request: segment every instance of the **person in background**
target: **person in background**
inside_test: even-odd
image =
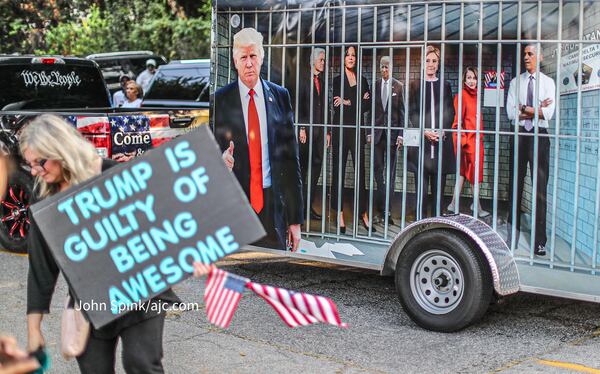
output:
[[[556,88],[554,80],[541,72],[537,72],[539,62],[543,61],[543,56],[535,44],[530,44],[525,47],[523,59],[526,71],[519,76],[511,80],[506,104],[507,114],[514,126],[518,126],[518,150],[517,171],[514,170],[515,144],[515,137],[511,137],[509,195],[510,209],[508,215],[508,245],[511,246],[513,221],[516,227],[515,247],[517,247],[520,234],[521,208],[527,165],[529,164],[530,174],[533,183],[533,175],[537,172],[535,238],[534,239],[534,253],[539,256],[546,256],[545,246],[547,241],[546,227],[547,217],[547,189],[549,174],[550,140],[547,136],[549,122],[555,113],[555,102]],[[535,128],[538,127],[538,144],[537,155],[534,154]],[[517,177],[517,191],[514,199],[513,181]],[[516,204],[516,216],[513,217],[513,204]],[[537,170],[534,170],[534,161],[537,156]],[[535,120],[536,113],[535,105],[537,99],[537,120]],[[517,92],[517,79],[520,87]]]
[[[85,140],[79,132],[59,117],[53,115],[45,114],[36,118],[21,131],[19,142],[21,153],[31,168],[31,173],[35,180],[37,198],[41,199],[54,195],[97,175],[116,164],[115,160],[102,160],[97,154],[92,144]],[[147,310],[132,311],[99,329],[91,328],[91,333],[84,352],[77,359],[81,373],[114,373],[116,348],[119,337],[121,341],[123,366],[127,374],[144,373],[163,373],[162,360],[162,341],[165,313],[160,313],[150,305]],[[35,220],[30,216],[30,231],[28,237],[29,268],[27,284],[27,306],[28,350],[34,352],[45,345],[41,327],[43,316],[49,313],[50,305],[59,273],[59,268]],[[181,302],[170,289],[149,301],[153,303],[176,303]],[[79,302],[70,289],[68,290],[75,304]]]
[[[393,195],[396,170],[396,149],[402,146],[402,132],[400,128],[404,126],[404,87],[401,82],[390,75],[390,56],[383,56],[380,60],[381,79],[376,82],[374,94],[375,106],[375,126],[380,127],[373,130],[367,137],[367,143],[374,142],[374,177],[377,185],[376,204],[380,215],[373,220],[383,223],[387,211],[389,226],[394,224],[389,209],[386,210],[386,174],[385,167],[387,162],[386,155],[389,151],[390,163],[389,167],[390,175],[387,191],[390,201]],[[387,132],[390,132],[390,142],[388,147]],[[380,128],[390,126],[392,130]]]
[[[481,134],[477,138],[476,130],[483,130],[483,115],[480,111],[480,116],[479,123],[477,123],[477,101],[478,103],[477,91],[478,73],[475,67],[469,66],[465,68],[463,76],[464,86],[462,92],[462,110],[458,109],[459,101],[459,95],[455,95],[454,106],[456,113],[452,128],[457,130],[459,126],[459,112],[461,116],[460,128],[464,130],[468,130],[473,132],[461,132],[460,137],[460,173],[451,203],[448,207],[448,211],[455,212],[456,207],[455,202],[460,194],[466,178],[473,186],[475,185],[477,161],[477,142],[479,142],[479,164],[478,181],[480,184],[483,178],[484,164],[484,150],[483,135]],[[486,217],[490,214],[482,208],[481,202],[479,202],[478,214],[480,218]],[[458,155],[458,135],[456,131],[453,135],[453,139],[455,154]],[[473,210],[473,204],[471,204],[471,210]]]
[[[344,187],[346,176],[346,166],[349,155],[356,164],[358,157],[359,163],[358,203],[359,221],[367,231],[370,225],[367,208],[367,195],[365,185],[365,159],[364,148],[366,141],[364,130],[360,131],[358,149],[356,145],[356,137],[359,126],[357,118],[362,122],[364,113],[370,110],[370,89],[366,78],[357,74],[356,63],[357,48],[353,46],[346,46],[344,50],[344,74],[338,76],[333,79],[333,99],[334,113],[332,125],[332,151],[333,159],[332,190],[331,197],[332,205],[337,212],[340,231],[343,235],[346,230],[343,207],[345,194]],[[341,185],[341,202],[338,207],[338,189]],[[362,100],[361,113],[357,113],[359,100]],[[359,78],[361,91],[359,93]],[[371,232],[376,232],[374,226]],[[341,170],[339,165],[341,157]],[[342,95],[342,83],[343,85],[343,98]]]
[[[10,336],[0,335],[0,374],[24,374],[33,372],[39,368],[40,366],[39,362],[34,358],[29,356],[26,352],[19,348],[17,344],[16,339]]]
[[[455,115],[452,90],[449,81],[445,80],[442,92],[440,92],[441,82],[437,75],[440,64],[440,50],[436,47],[428,46],[426,50],[424,96],[423,106],[424,118],[424,142],[420,153],[418,147],[410,147],[408,151],[408,170],[413,172],[415,176],[415,195],[419,196],[417,192],[421,187],[422,198],[421,203],[421,218],[428,217],[428,208],[432,209],[430,215],[435,217],[437,202],[439,200],[441,209],[445,206],[443,200],[447,174],[455,173],[455,161],[453,145],[451,139],[446,137],[445,129],[451,129]],[[420,127],[420,114],[421,82],[417,81],[412,83],[410,96],[411,100],[410,110],[411,126]],[[423,159],[423,179],[419,179],[419,161],[421,155]],[[441,175],[441,184],[438,190],[438,171]],[[439,149],[442,143],[442,160],[439,159]],[[431,190],[431,196],[429,196],[429,186]],[[440,122],[440,112],[442,117]]]
[[[260,78],[260,71],[264,58],[263,36],[253,28],[244,28],[233,36],[233,59],[238,75],[238,79],[217,91],[215,95],[215,136],[223,152],[222,156],[226,165],[235,175],[267,233],[266,237],[256,244],[283,250],[289,247],[293,252],[297,249],[300,241],[301,225],[304,221],[301,177],[298,155],[298,147],[294,126],[294,116],[288,90],[282,87]]]
[[[308,200],[308,186],[310,183],[311,189],[310,214],[310,218],[314,220],[321,220],[321,216],[313,209],[313,203],[316,195],[316,189],[319,177],[321,173],[323,157],[324,127],[324,117],[327,107],[324,101],[326,96],[324,82],[325,58],[325,49],[316,47],[310,55],[311,80],[311,84],[301,85],[301,97],[299,105],[299,121],[303,126],[300,127],[299,136],[299,141],[300,163],[302,175],[304,201]],[[311,165],[311,182],[307,181],[309,164]],[[326,140],[326,145],[329,146],[330,137],[328,133]],[[308,128],[304,125],[312,123],[312,127]],[[310,144],[312,144],[312,154],[310,154]],[[312,129],[312,143],[310,135]]]
[[[143,91],[147,91],[150,83],[156,72],[157,62],[153,59],[148,59],[146,62],[146,69],[138,75],[137,80],[136,78],[136,83],[141,86]]]
[[[137,108],[141,107],[143,94],[143,90],[137,82],[131,80],[126,83],[125,93],[126,99],[121,106],[123,108]]]
[[[119,80],[121,89],[117,91],[113,94],[113,107],[118,108],[118,107],[122,107],[124,103],[126,100],[126,95],[125,93],[126,89],[126,85],[130,80],[131,78],[127,75],[124,74],[120,76]]]

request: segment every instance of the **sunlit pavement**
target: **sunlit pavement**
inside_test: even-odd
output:
[[[242,253],[221,262],[223,268],[259,282],[329,296],[337,303],[342,319],[351,326],[347,329],[325,326],[291,329],[284,325],[272,308],[256,296],[246,293],[228,331],[212,327],[207,322],[203,311],[169,312],[164,337],[164,364],[167,373],[205,373],[212,372],[235,373],[359,373],[494,372],[511,373],[534,372],[571,372],[600,373],[600,305],[555,298],[521,294],[507,298],[491,308],[479,324],[454,334],[432,333],[419,328],[403,312],[395,293],[393,279],[380,277],[377,273],[256,253]],[[26,338],[26,291],[27,257],[0,252],[0,332],[14,334],[24,345]],[[64,362],[57,350],[61,310],[66,292],[65,282],[60,280],[50,314],[44,320],[44,334],[52,356],[54,373],[78,373],[76,362]],[[191,279],[176,287],[177,294],[186,302],[197,302],[201,304],[205,281]],[[119,363],[118,372],[123,372]]]

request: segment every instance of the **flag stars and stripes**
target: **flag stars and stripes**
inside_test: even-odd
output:
[[[324,323],[342,327],[347,327],[346,323],[341,322],[336,305],[329,298],[293,291],[252,282],[249,279],[232,274],[214,267],[209,271],[204,297],[206,305],[206,312],[210,322],[222,328],[228,327],[236,310],[245,288],[248,288],[270,304],[285,323],[290,327],[305,326],[318,323]]]

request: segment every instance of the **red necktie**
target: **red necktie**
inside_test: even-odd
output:
[[[314,84],[315,84],[318,95],[320,96],[320,87],[318,75],[314,75]]]
[[[250,199],[251,205],[257,214],[260,213],[264,206],[263,187],[262,164],[262,150],[260,129],[259,118],[254,99],[254,90],[250,89],[249,93],[250,97],[248,108],[248,140],[249,150],[250,172]]]

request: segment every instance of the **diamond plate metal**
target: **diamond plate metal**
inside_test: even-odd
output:
[[[501,237],[489,226],[483,222],[473,217],[461,214],[424,219],[407,226],[403,231],[398,234],[388,252],[382,272],[383,275],[388,275],[393,273],[398,258],[405,244],[416,235],[422,232],[438,228],[452,228],[464,233],[474,241],[482,252],[490,266],[495,291],[503,296],[515,293],[519,290],[520,283],[518,269],[509,249]]]

